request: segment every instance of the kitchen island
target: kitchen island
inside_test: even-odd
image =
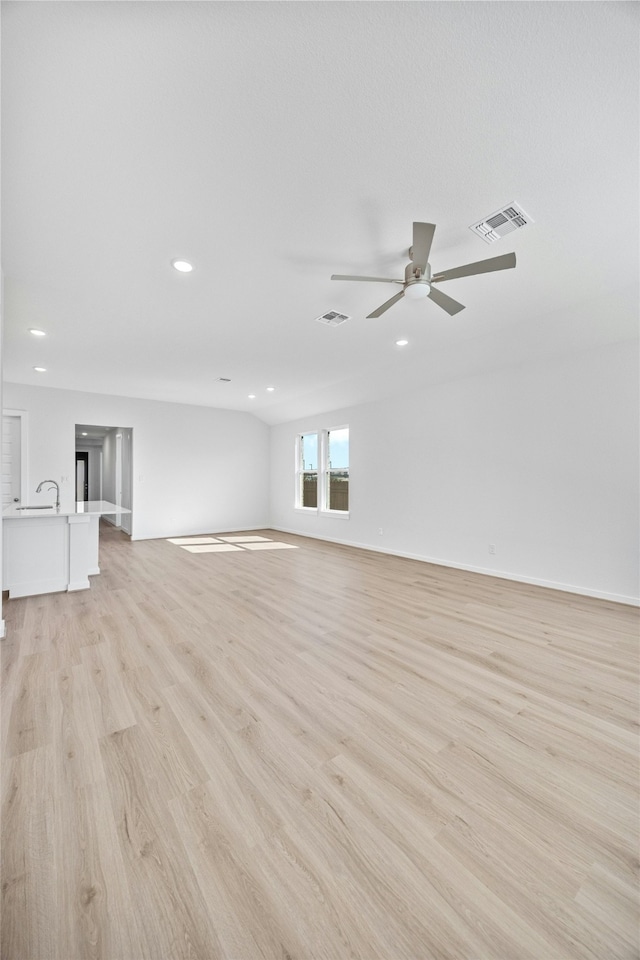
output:
[[[9,591],[9,597],[14,598],[54,592],[90,589],[89,576],[99,574],[99,521],[101,516],[128,513],[132,511],[108,501],[89,501],[67,504],[60,507],[32,507],[13,504],[3,510],[3,589]]]

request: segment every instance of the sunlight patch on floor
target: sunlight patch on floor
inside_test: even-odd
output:
[[[167,538],[167,542],[174,544],[191,553],[203,553],[236,552],[244,550],[265,550],[298,549],[295,545],[283,542],[270,540],[265,537],[249,535],[245,536],[231,536],[218,538],[202,536],[171,538]]]
[[[241,548],[232,544],[224,543],[210,543],[208,544],[198,544],[194,545],[184,544],[180,545],[182,549],[186,550],[192,553],[228,552],[241,550]]]

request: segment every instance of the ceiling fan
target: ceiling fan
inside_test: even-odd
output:
[[[428,259],[436,226],[430,223],[413,222],[413,243],[409,251],[410,263],[405,267],[405,280],[375,277],[344,275],[332,275],[331,280],[339,280],[396,283],[402,285],[402,290],[388,300],[367,316],[367,318],[377,318],[405,296],[411,299],[429,298],[452,316],[464,309],[464,305],[443,293],[432,285],[449,280],[489,272],[512,268],[516,266],[515,252],[431,274],[431,268]]]

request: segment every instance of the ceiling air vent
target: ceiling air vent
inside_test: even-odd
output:
[[[517,204],[512,202],[479,222],[471,225],[470,229],[488,243],[492,243],[512,232],[535,221]]]
[[[231,382],[231,380],[230,378],[220,377],[218,378],[216,378],[216,382],[220,382],[225,383]]]
[[[335,311],[331,311],[315,319],[319,322],[331,326],[338,326],[347,320],[352,319],[348,316]]]

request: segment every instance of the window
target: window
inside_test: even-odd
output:
[[[348,512],[349,508],[349,431],[348,427],[343,427],[326,431],[325,494],[325,509],[332,511]]]
[[[299,509],[318,511],[348,517],[349,505],[349,428],[345,426],[317,432],[299,435],[296,441],[296,495],[295,506]]]
[[[310,508],[317,509],[318,503],[318,433],[302,434],[298,439],[297,470],[297,485],[296,506],[300,508]]]

